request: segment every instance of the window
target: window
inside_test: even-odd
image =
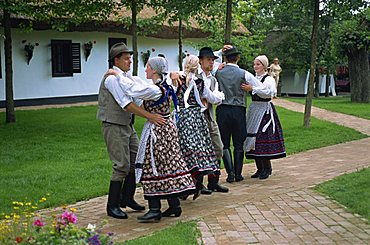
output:
[[[122,42],[126,44],[127,44],[127,39],[125,38],[109,38],[108,41],[108,58],[109,56],[109,52],[112,46],[117,43]],[[109,68],[111,68],[113,66],[113,62],[109,61],[108,60],[109,64]]]
[[[73,76],[73,73],[81,73],[81,60],[80,43],[74,43],[70,40],[51,40],[51,44],[52,66],[52,77],[58,77]]]

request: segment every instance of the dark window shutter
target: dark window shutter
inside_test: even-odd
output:
[[[81,54],[80,43],[72,43],[72,69],[73,73],[81,73]]]
[[[71,40],[51,40],[51,44],[52,66],[52,76],[54,77],[58,77],[73,76],[72,67],[72,44]]]

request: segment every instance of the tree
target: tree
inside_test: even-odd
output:
[[[351,102],[357,102],[370,103],[370,81],[369,58],[370,34],[370,10],[368,8],[355,15],[352,19],[339,22],[335,25],[335,39],[337,40],[336,45],[339,50],[346,54],[348,59],[349,77],[351,85]]]
[[[225,40],[225,44],[227,44],[231,43],[231,39],[232,25],[232,0],[227,0],[226,11],[225,31],[225,35],[224,40]]]
[[[83,22],[93,20],[106,19],[115,7],[114,1],[106,0],[97,0],[93,1],[87,0],[66,0],[62,1],[54,0],[43,1],[41,2],[37,0],[5,0],[0,2],[0,8],[3,14],[3,24],[5,37],[4,46],[5,59],[6,108],[6,123],[14,123],[16,120],[14,108],[13,81],[12,52],[11,29],[11,16],[14,15],[28,17],[28,22],[24,27],[32,30],[32,25],[33,21],[44,21],[50,23],[55,30],[64,31],[71,25],[77,25]]]
[[[152,0],[150,2],[150,6],[156,9],[156,10],[163,21],[168,21],[169,24],[173,24],[174,22],[178,22],[179,30],[178,28],[178,32],[179,54],[178,52],[179,69],[182,70],[182,62],[184,55],[182,49],[183,37],[182,33],[184,23],[186,27],[190,22],[191,18],[195,18],[204,12],[205,8],[217,1],[213,0]]]
[[[316,68],[317,48],[317,38],[318,34],[319,18],[319,0],[314,0],[314,7],[313,5],[314,14],[312,28],[311,44],[312,42],[311,51],[311,58],[310,73],[308,85],[308,89],[305,106],[304,117],[304,126],[309,128],[310,124],[311,110],[312,105],[312,101],[314,90],[315,68]]]

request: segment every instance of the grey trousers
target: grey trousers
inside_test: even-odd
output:
[[[138,150],[139,140],[136,132],[132,125],[120,125],[103,122],[102,127],[102,131],[104,139],[106,144],[107,150],[109,157],[112,162],[112,172],[111,181],[123,181],[129,172],[135,172],[135,163],[137,151]]]
[[[206,114],[205,116],[208,126],[209,130],[212,143],[212,144],[214,147],[217,159],[219,160],[222,158],[223,154],[223,144],[221,138],[219,129],[217,123],[208,116]]]

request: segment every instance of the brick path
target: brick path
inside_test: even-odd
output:
[[[189,200],[182,202],[183,214],[180,218],[163,218],[160,223],[142,224],[137,222],[136,217],[143,213],[128,211],[129,220],[119,220],[107,217],[105,212],[106,196],[97,198],[71,205],[78,209],[79,224],[84,225],[91,223],[99,224],[102,220],[107,220],[103,230],[114,232],[117,241],[129,240],[152,233],[180,221],[197,220],[202,236],[201,240],[205,244],[333,244],[370,244],[370,225],[364,218],[346,211],[346,208],[312,191],[311,187],[345,173],[354,171],[370,166],[370,138],[326,147],[289,156],[286,158],[273,161],[273,175],[268,179],[262,181],[248,178],[254,171],[253,163],[245,165],[243,172],[246,178],[243,182],[228,184],[224,183],[224,173],[221,181],[231,189],[229,193],[215,193],[210,196],[202,196],[195,201]],[[370,121],[337,113],[328,112],[321,109],[313,108],[312,115],[316,117],[350,127],[370,135]],[[281,99],[276,99],[273,104],[297,111],[303,111],[304,106]],[[142,196],[142,190],[138,187],[136,197],[141,204],[146,204]],[[167,208],[166,203],[162,201],[163,209]]]

